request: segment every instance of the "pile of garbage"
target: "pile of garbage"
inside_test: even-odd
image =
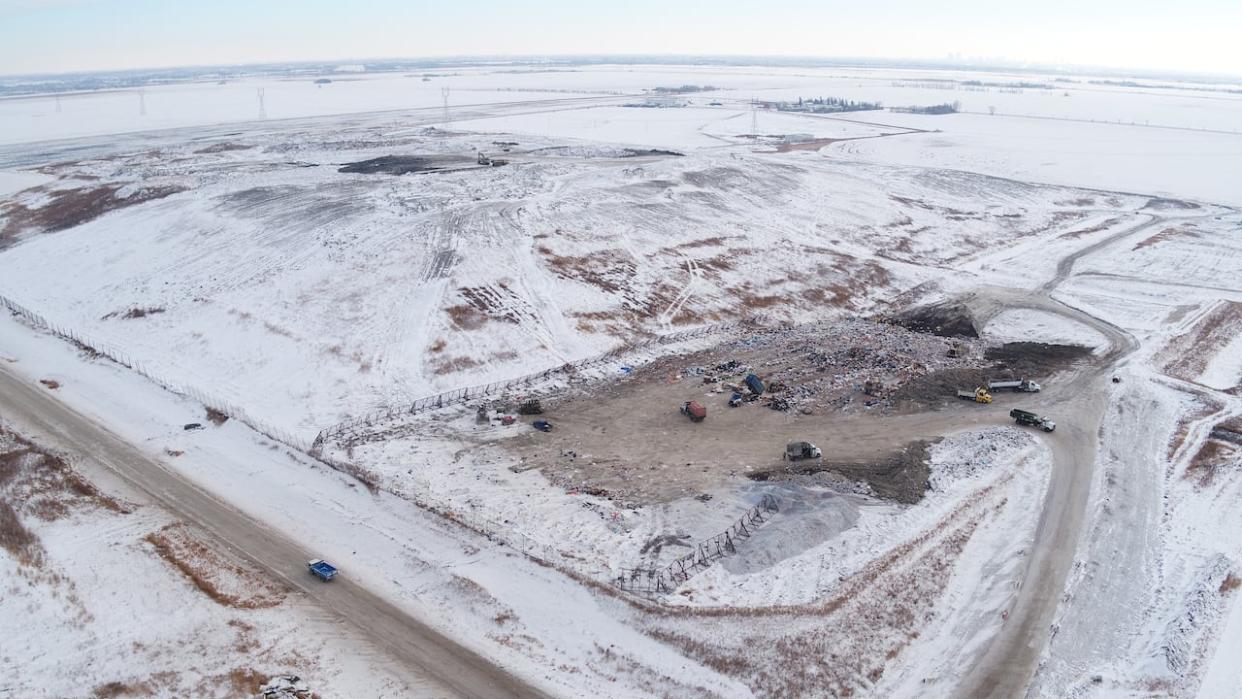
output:
[[[274,677],[261,687],[254,699],[305,699],[311,695],[310,689],[302,679],[295,675],[288,675]]]
[[[983,347],[978,340],[947,338],[915,332],[896,325],[857,318],[795,327],[768,332],[721,344],[712,352],[720,361],[684,367],[682,377],[699,377],[710,392],[729,394],[732,407],[752,402],[776,410],[812,414],[817,410],[891,410],[891,393],[914,378],[945,369],[973,368],[983,365]],[[747,377],[754,375],[760,379],[763,389],[756,392]]]

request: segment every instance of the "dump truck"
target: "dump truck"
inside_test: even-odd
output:
[[[680,408],[681,413],[688,416],[694,422],[700,422],[704,420],[707,414],[706,407],[696,401],[687,401]]]
[[[747,375],[745,378],[745,383],[749,390],[755,395],[761,395],[764,393],[765,389],[764,385],[757,375],[752,373]]]
[[[1056,423],[1048,419],[1031,412],[1019,409],[1012,409],[1009,414],[1019,425],[1032,426],[1037,427],[1046,432],[1051,432],[1055,430]]]
[[[782,459],[787,460],[794,461],[806,459],[817,459],[821,458],[822,454],[821,450],[812,443],[803,441],[788,443],[782,455]]]
[[[1040,384],[1023,378],[1014,380],[991,380],[987,382],[987,388],[992,391],[1003,390],[1011,390],[1015,392],[1039,392],[1041,388]]]
[[[309,573],[324,582],[328,582],[335,577],[338,571],[334,566],[321,559],[313,559],[307,562]]]
[[[989,404],[993,402],[993,398],[986,388],[982,387],[978,387],[973,392],[958,390],[956,393],[957,397],[966,400],[970,400],[979,403]]]

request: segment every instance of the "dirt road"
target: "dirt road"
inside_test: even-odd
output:
[[[428,680],[428,697],[537,697],[544,693],[422,623],[349,578],[347,574],[329,584],[320,583],[306,574],[305,561],[311,554],[307,547],[286,537],[204,491],[116,436],[0,366],[0,415],[32,435],[78,458],[107,468],[125,482],[177,516],[219,540],[225,550],[296,589],[358,629],[405,668]]]
[[[1070,377],[1071,390],[1042,395],[1035,404],[1058,419],[1056,434],[1046,440],[1052,450],[1054,466],[1019,593],[1001,630],[956,693],[971,697],[1004,698],[1025,696],[1040,656],[1050,639],[1051,625],[1075,556],[1085,517],[1098,448],[1098,435],[1107,405],[1109,373],[1119,361],[1137,348],[1136,340],[1121,328],[1050,298],[1053,291],[1070,276],[1078,259],[1101,250],[1116,241],[1167,223],[1167,218],[1154,217],[1147,222],[1122,230],[1061,260],[1054,277],[1034,292],[995,288],[982,289],[966,300],[980,327],[1000,311],[1019,308],[1049,312],[1086,325],[1106,336],[1110,348],[1094,362],[1078,367]]]

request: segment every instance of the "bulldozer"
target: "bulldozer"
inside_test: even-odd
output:
[[[960,390],[956,392],[957,397],[966,400],[970,400],[978,403],[989,404],[993,402],[993,398],[986,388],[982,387],[978,387],[973,392]]]

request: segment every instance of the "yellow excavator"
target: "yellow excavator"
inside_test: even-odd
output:
[[[993,402],[993,398],[986,388],[982,387],[977,387],[974,392],[958,390],[956,396],[965,400],[970,400],[978,403],[989,404]]]

